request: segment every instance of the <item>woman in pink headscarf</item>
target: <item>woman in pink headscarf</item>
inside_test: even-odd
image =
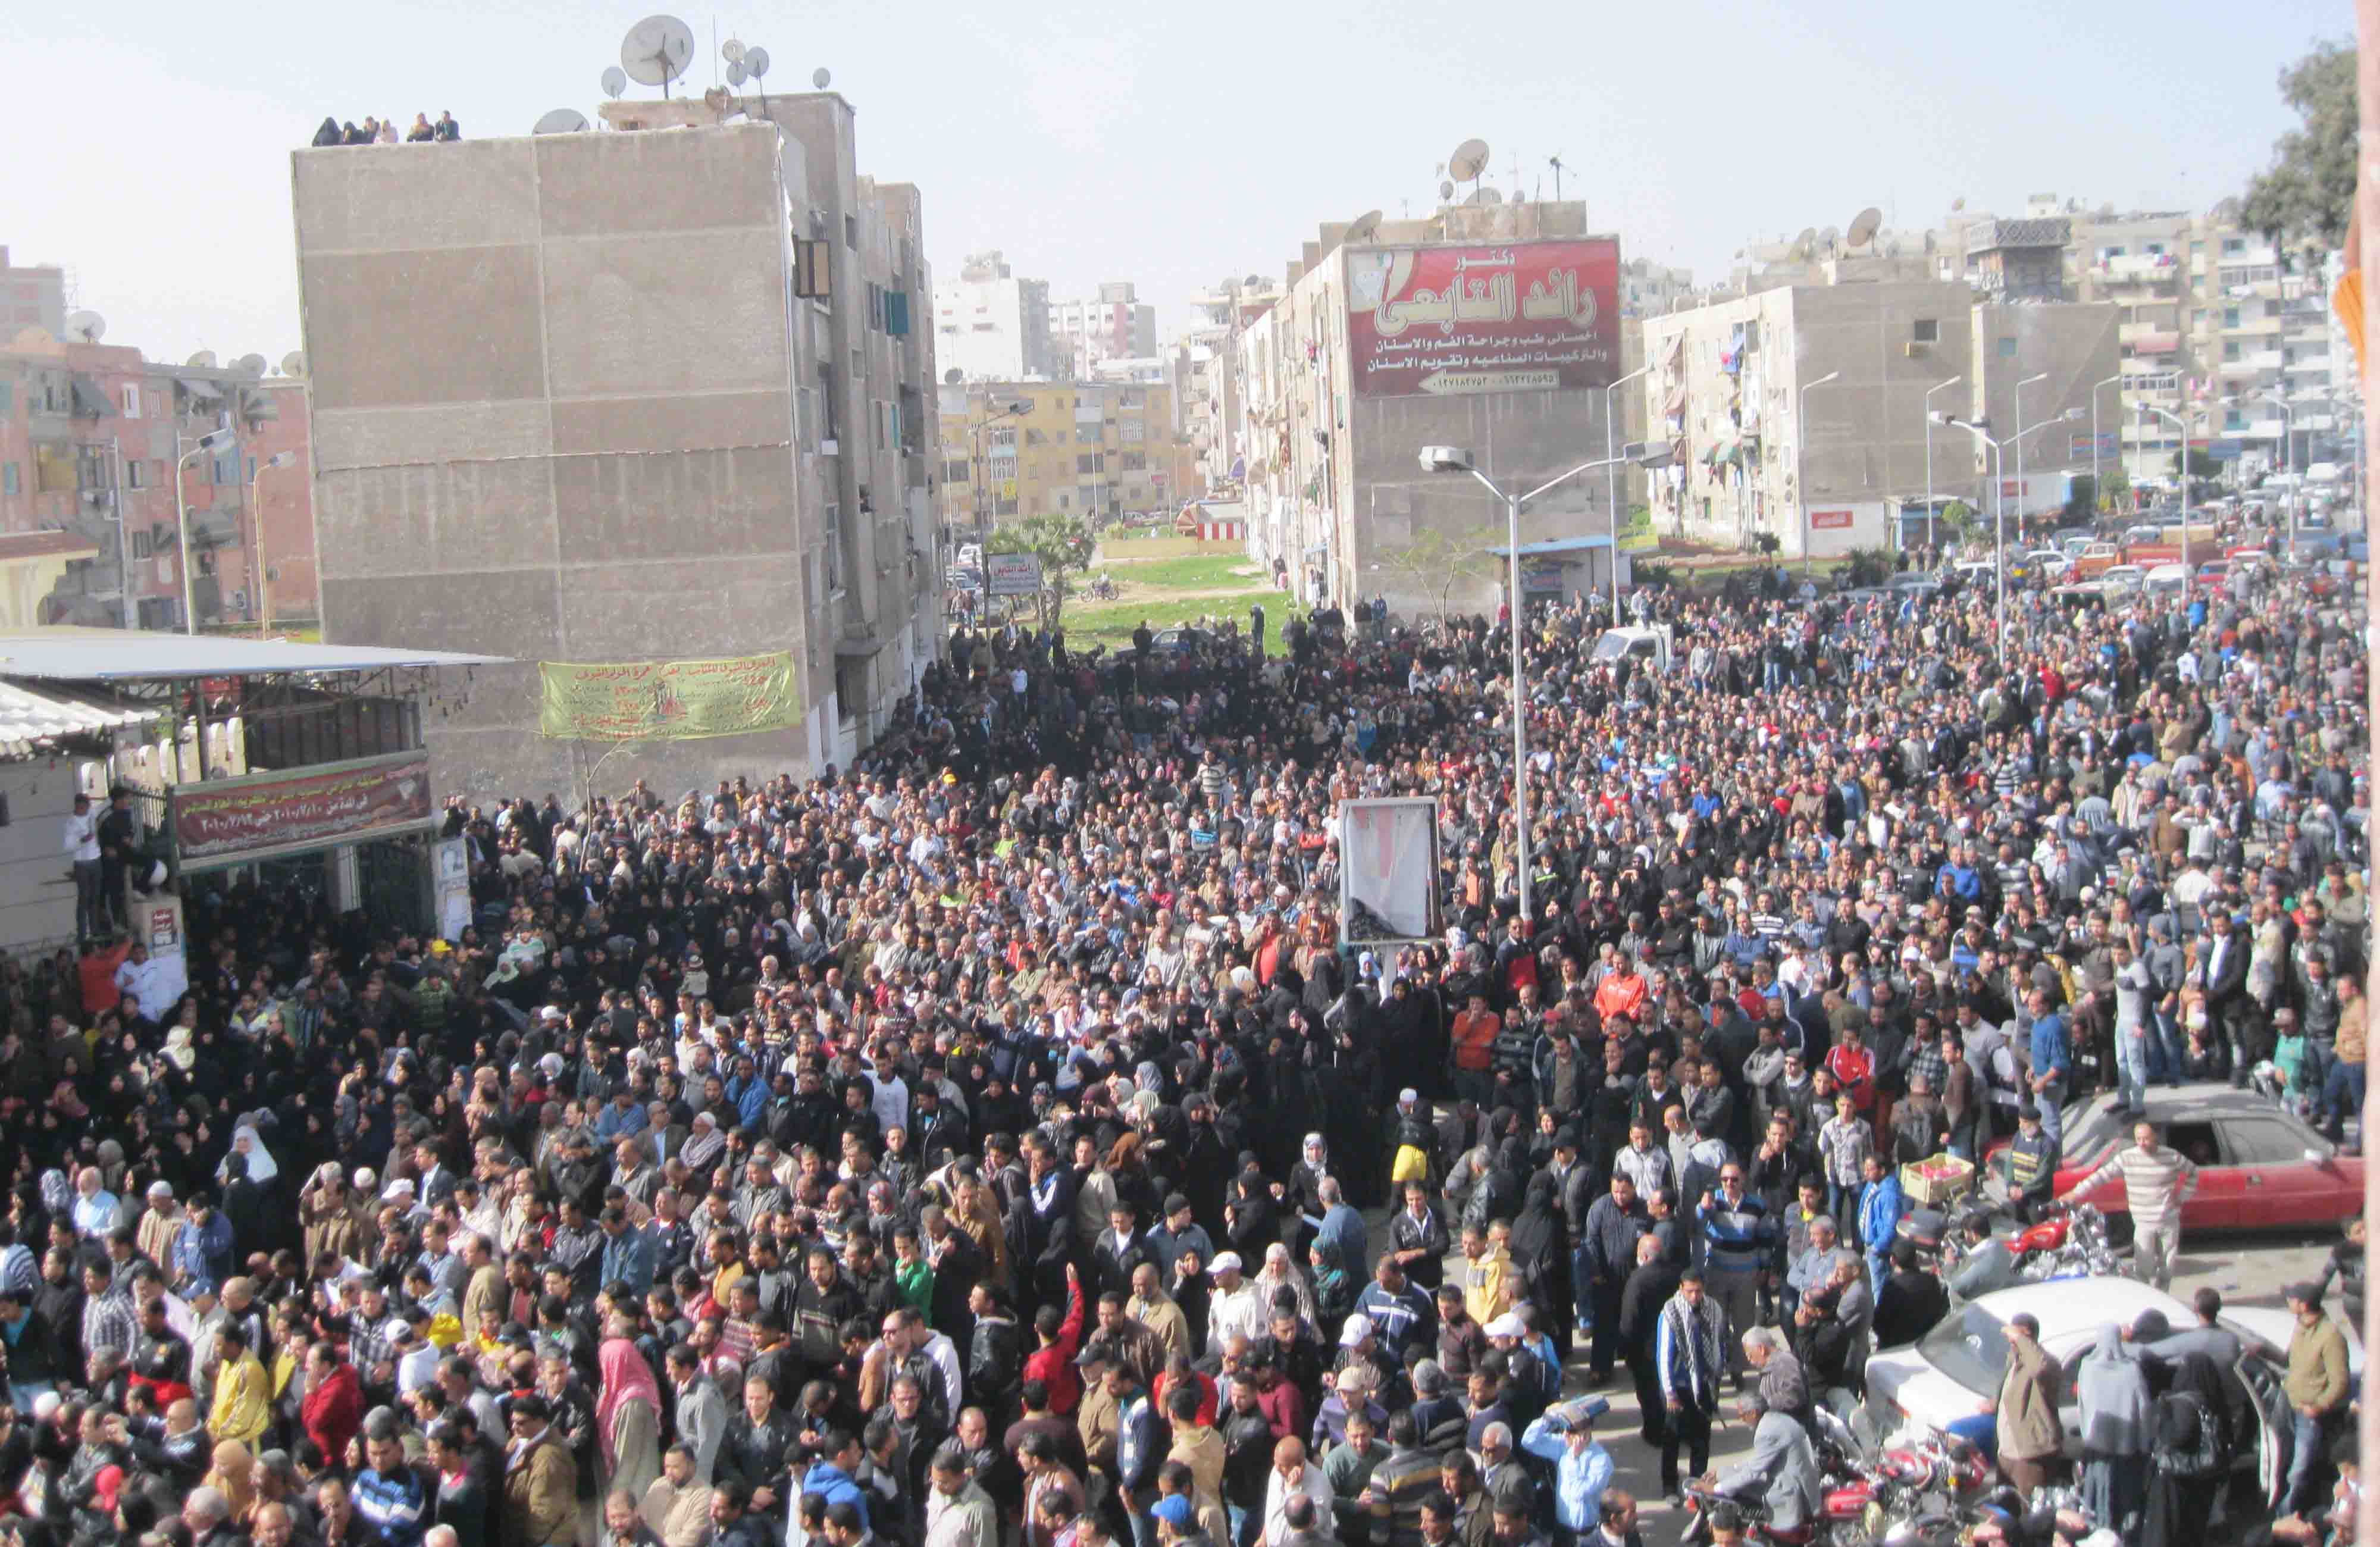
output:
[[[599,1498],[608,1497],[613,1489],[624,1489],[639,1501],[659,1475],[660,1395],[656,1379],[627,1334],[626,1324],[615,1319],[599,1350],[600,1388],[596,1419],[601,1468]]]

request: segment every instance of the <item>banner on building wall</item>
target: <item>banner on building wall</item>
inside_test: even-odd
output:
[[[1619,250],[1616,240],[1590,239],[1371,250],[1348,254],[1348,339],[1354,392],[1361,396],[1382,396],[1603,387],[1616,379],[1620,356]]]
[[[1342,944],[1352,946],[1387,944],[1432,938],[1439,932],[1439,840],[1435,797],[1349,799],[1341,803]]]
[[[799,725],[802,711],[794,660],[790,652],[725,659],[604,664],[541,663],[540,733],[549,737],[616,741],[695,739],[788,728]]]
[[[169,827],[181,868],[310,848],[416,828],[429,822],[433,814],[427,753],[410,753],[225,779],[174,784],[168,793]]]
[[[1809,523],[1813,530],[1849,530],[1853,524],[1853,511],[1847,509],[1828,509],[1825,510],[1811,510],[1809,517]]]

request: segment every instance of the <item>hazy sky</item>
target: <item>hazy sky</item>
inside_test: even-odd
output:
[[[1494,184],[1552,195],[1548,156],[1563,157],[1564,190],[1637,254],[1716,274],[1747,239],[1840,224],[1872,202],[1895,225],[1921,225],[1963,195],[1971,207],[2010,212],[2035,190],[2132,207],[2204,206],[2237,189],[2291,121],[2275,91],[2276,72],[2319,37],[2352,35],[2344,0],[2121,5],[2104,0],[2004,0],[1992,6],[1677,0],[1614,6],[1512,0],[1495,5],[1281,3],[957,5],[684,7],[698,39],[693,85],[712,84],[714,32],[769,46],[772,84],[802,90],[821,65],[859,111],[861,171],[924,189],[928,255],[940,273],[992,246],[1063,298],[1107,279],[1133,279],[1169,336],[1184,323],[1184,298],[1226,274],[1277,274],[1320,222],[1435,203],[1436,166],[1466,136],[1490,141]],[[200,347],[278,358],[299,344],[286,158],[322,118],[453,111],[469,137],[520,134],[549,107],[594,108],[600,75],[641,10],[523,0],[209,6],[18,0],[0,32],[16,65],[0,110],[0,237],[19,262],[60,262],[119,342],[176,360]]]

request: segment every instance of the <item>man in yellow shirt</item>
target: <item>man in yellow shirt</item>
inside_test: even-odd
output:
[[[272,1389],[271,1377],[249,1346],[246,1331],[236,1323],[226,1323],[216,1332],[217,1364],[208,1428],[215,1442],[237,1440],[256,1450],[270,1421]]]
[[[1500,1248],[1491,1249],[1485,1233],[1477,1226],[1465,1226],[1462,1237],[1463,1262],[1462,1278],[1466,1312],[1482,1326],[1512,1307],[1514,1291],[1510,1256]]]

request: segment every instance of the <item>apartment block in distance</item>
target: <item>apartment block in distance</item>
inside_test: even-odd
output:
[[[944,530],[955,543],[1004,519],[1070,514],[1096,522],[1174,509],[1191,492],[1185,484],[1196,463],[1185,438],[1175,430],[1172,387],[1159,384],[1032,381],[949,384],[940,388],[941,492]]]
[[[966,381],[1010,381],[1047,376],[1052,373],[1048,282],[1014,276],[999,250],[968,255],[956,277],[937,281],[933,294],[937,362],[945,373],[954,370]]]
[[[312,384],[321,606],[327,640],[406,643],[506,656],[427,737],[442,786],[486,796],[620,788],[639,776],[666,790],[844,762],[879,730],[939,640],[941,575],[928,493],[934,407],[928,297],[917,190],[857,174],[852,106],[834,92],[717,104],[699,100],[604,104],[614,131],[293,152],[306,360]],[[699,663],[790,652],[798,703],[793,725],[701,738],[549,738],[540,734],[540,663],[585,665]]]

